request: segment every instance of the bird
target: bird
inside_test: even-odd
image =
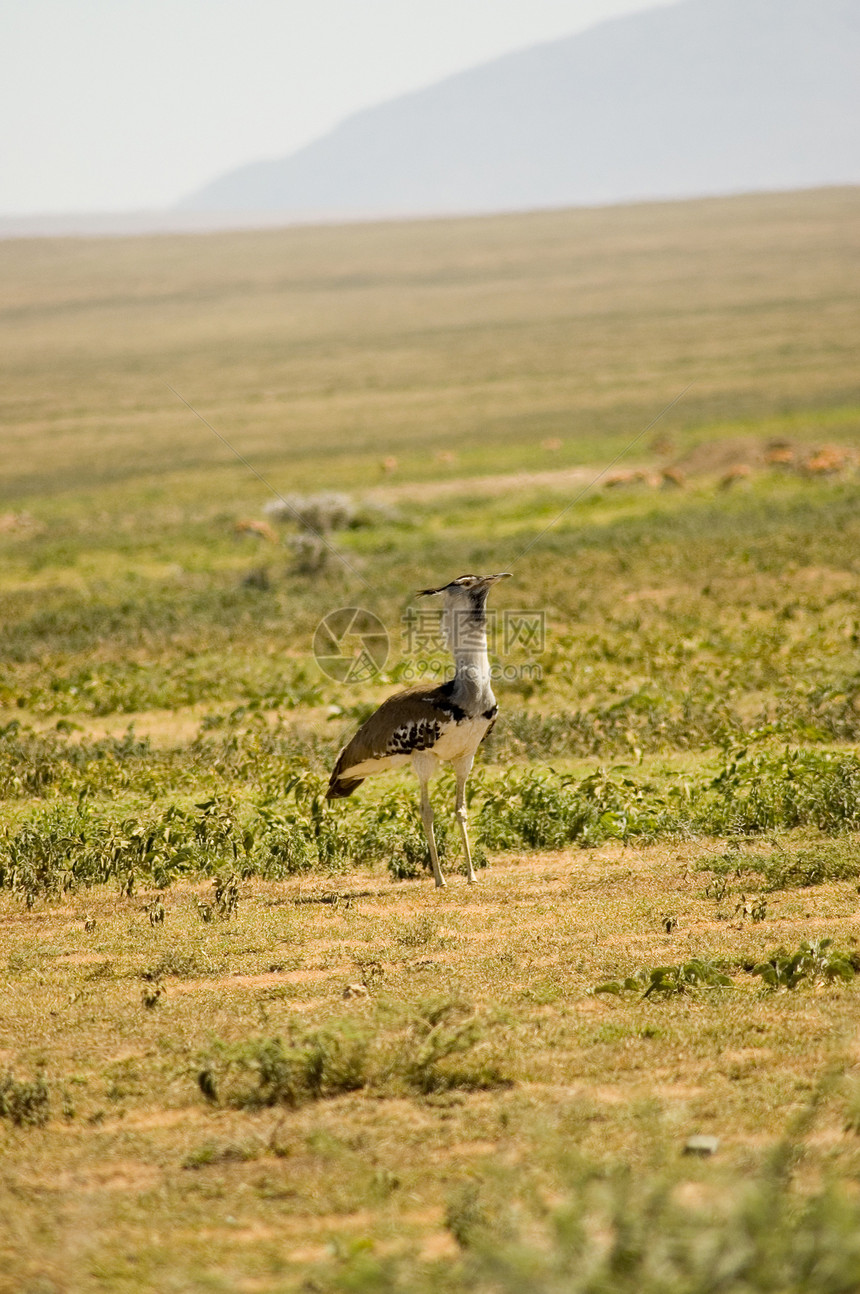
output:
[[[326,798],[331,800],[350,796],[367,777],[411,763],[420,787],[420,812],[437,889],[446,885],[440,866],[433,825],[433,810],[429,794],[429,782],[445,762],[452,765],[456,781],[455,816],[461,833],[469,885],[476,881],[467,829],[466,783],[479,745],[493,727],[499,709],[492,688],[488,654],[486,604],[490,589],[501,580],[510,577],[510,571],[488,576],[464,575],[438,587],[419,590],[419,596],[443,595],[442,629],[455,663],[454,677],[437,686],[417,686],[391,696],[370,716],[340,752],[331,775]]]

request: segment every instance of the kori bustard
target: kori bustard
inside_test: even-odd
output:
[[[349,796],[366,777],[411,763],[420,785],[421,816],[437,888],[445,885],[438,858],[428,784],[443,763],[451,763],[456,777],[456,816],[462,839],[469,884],[474,883],[475,877],[467,830],[466,783],[478,746],[493,726],[498,708],[492,689],[487,646],[486,600],[491,587],[510,573],[487,576],[464,575],[441,587],[421,590],[421,596],[441,594],[444,600],[442,622],[444,635],[455,661],[455,676],[437,687],[419,686],[389,697],[363,725],[340,753],[330,780],[327,799]]]

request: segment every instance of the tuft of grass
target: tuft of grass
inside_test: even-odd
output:
[[[438,920],[428,913],[422,913],[412,921],[403,925],[397,935],[398,941],[402,946],[415,948],[427,946],[438,939],[440,927]]]
[[[253,1108],[284,1105],[294,1108],[308,1101],[318,1100],[363,1088],[371,1081],[368,1060],[371,1036],[360,1021],[344,1020],[322,1029],[304,1033],[295,1030],[288,1038],[265,1037],[234,1044],[215,1043],[210,1053],[202,1059],[198,1074],[198,1086],[207,1099],[240,1108]]]
[[[44,1126],[50,1115],[50,1093],[43,1074],[31,1080],[18,1080],[9,1072],[0,1075],[0,1118],[7,1119],[17,1127],[34,1126]]]
[[[191,1151],[182,1162],[182,1167],[187,1170],[198,1170],[212,1166],[247,1163],[257,1159],[261,1152],[260,1146],[244,1143],[238,1144],[233,1142],[221,1143],[209,1141]]]
[[[401,1074],[408,1087],[424,1095],[456,1088],[475,1090],[510,1086],[510,1082],[494,1063],[474,1058],[473,1052],[484,1036],[485,1025],[474,1010],[463,1004],[449,999],[441,999],[424,1003],[415,1011],[410,1032],[395,1058],[394,1075]]]
[[[165,978],[171,976],[181,979],[190,979],[206,977],[218,974],[222,968],[211,960],[206,954],[195,949],[184,951],[177,946],[166,949],[155,963],[140,974],[145,983],[157,985]]]

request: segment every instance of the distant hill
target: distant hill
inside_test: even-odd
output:
[[[282,159],[254,163],[229,172],[187,198],[180,206],[186,211],[281,212],[288,216],[326,217],[508,210],[860,182],[860,3],[856,0],[687,0],[672,7],[655,9],[601,24],[581,34],[517,52],[350,117],[320,140]]]

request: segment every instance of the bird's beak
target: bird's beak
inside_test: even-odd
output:
[[[504,572],[498,574],[486,577],[486,582],[489,586],[501,580],[512,577],[512,573],[508,572]]]

